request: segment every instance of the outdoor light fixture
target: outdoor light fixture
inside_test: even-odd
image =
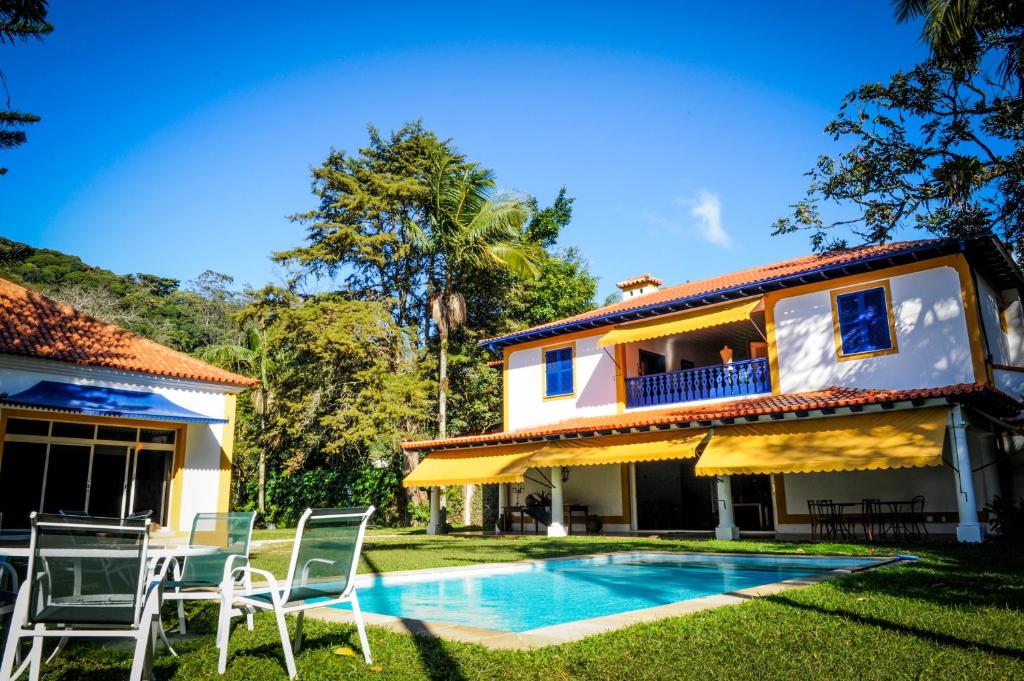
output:
[[[561,467],[561,479],[563,483],[567,482],[569,478],[569,467]]]

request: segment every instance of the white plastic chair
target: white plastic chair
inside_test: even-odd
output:
[[[354,583],[367,523],[375,508],[371,506],[362,508],[326,509],[307,509],[301,518],[297,530],[287,577],[283,589],[271,572],[246,566],[235,567],[222,586],[223,593],[217,636],[219,651],[218,672],[225,674],[231,618],[257,611],[271,611],[275,614],[289,678],[297,678],[294,656],[301,648],[303,619],[306,610],[350,602],[356,623],[365,663],[372,663],[369,645]],[[236,592],[234,586],[236,580],[251,584],[251,575],[256,575],[266,580],[270,587],[256,590],[248,585],[241,594]],[[289,612],[297,615],[294,651],[290,643],[285,616]]]
[[[26,580],[20,585],[0,670],[0,680],[12,681],[28,670],[32,679],[38,679],[42,665],[43,644],[46,638],[61,639],[57,653],[68,638],[130,638],[136,643],[130,678],[135,681],[151,677],[152,653],[156,638],[162,631],[159,626],[160,584],[171,561],[164,561],[159,573],[150,571],[147,559],[149,521],[67,516],[32,513],[31,549]],[[26,659],[15,669],[18,648],[22,639],[32,639],[31,650]]]

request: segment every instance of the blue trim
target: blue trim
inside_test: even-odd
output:
[[[502,347],[542,338],[546,338],[604,325],[628,321],[696,308],[701,306],[754,295],[750,290],[761,288],[774,290],[811,283],[801,280],[816,276],[823,280],[845,275],[848,268],[882,263],[887,267],[892,259],[910,256],[917,256],[929,250],[935,254],[927,257],[936,257],[966,250],[966,241],[959,239],[937,239],[930,242],[913,247],[778,277],[743,284],[697,295],[625,310],[607,313],[586,319],[560,323],[541,329],[521,331],[487,341],[481,341],[480,345],[497,354]]]
[[[221,424],[229,423],[227,419],[208,417],[178,405],[159,394],[155,393],[49,381],[41,381],[32,387],[11,396],[0,398],[0,404],[99,416],[179,422]]]

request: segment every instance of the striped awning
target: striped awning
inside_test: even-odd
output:
[[[677,315],[656,317],[647,321],[618,325],[599,339],[597,345],[602,347],[646,340],[688,332],[749,319],[752,312],[763,302],[759,298],[754,300],[747,300],[709,308],[702,308]]]

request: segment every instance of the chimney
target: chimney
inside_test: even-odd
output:
[[[636,277],[630,278],[617,283],[617,287],[622,291],[622,296],[624,300],[656,291],[663,282],[647,273]]]

